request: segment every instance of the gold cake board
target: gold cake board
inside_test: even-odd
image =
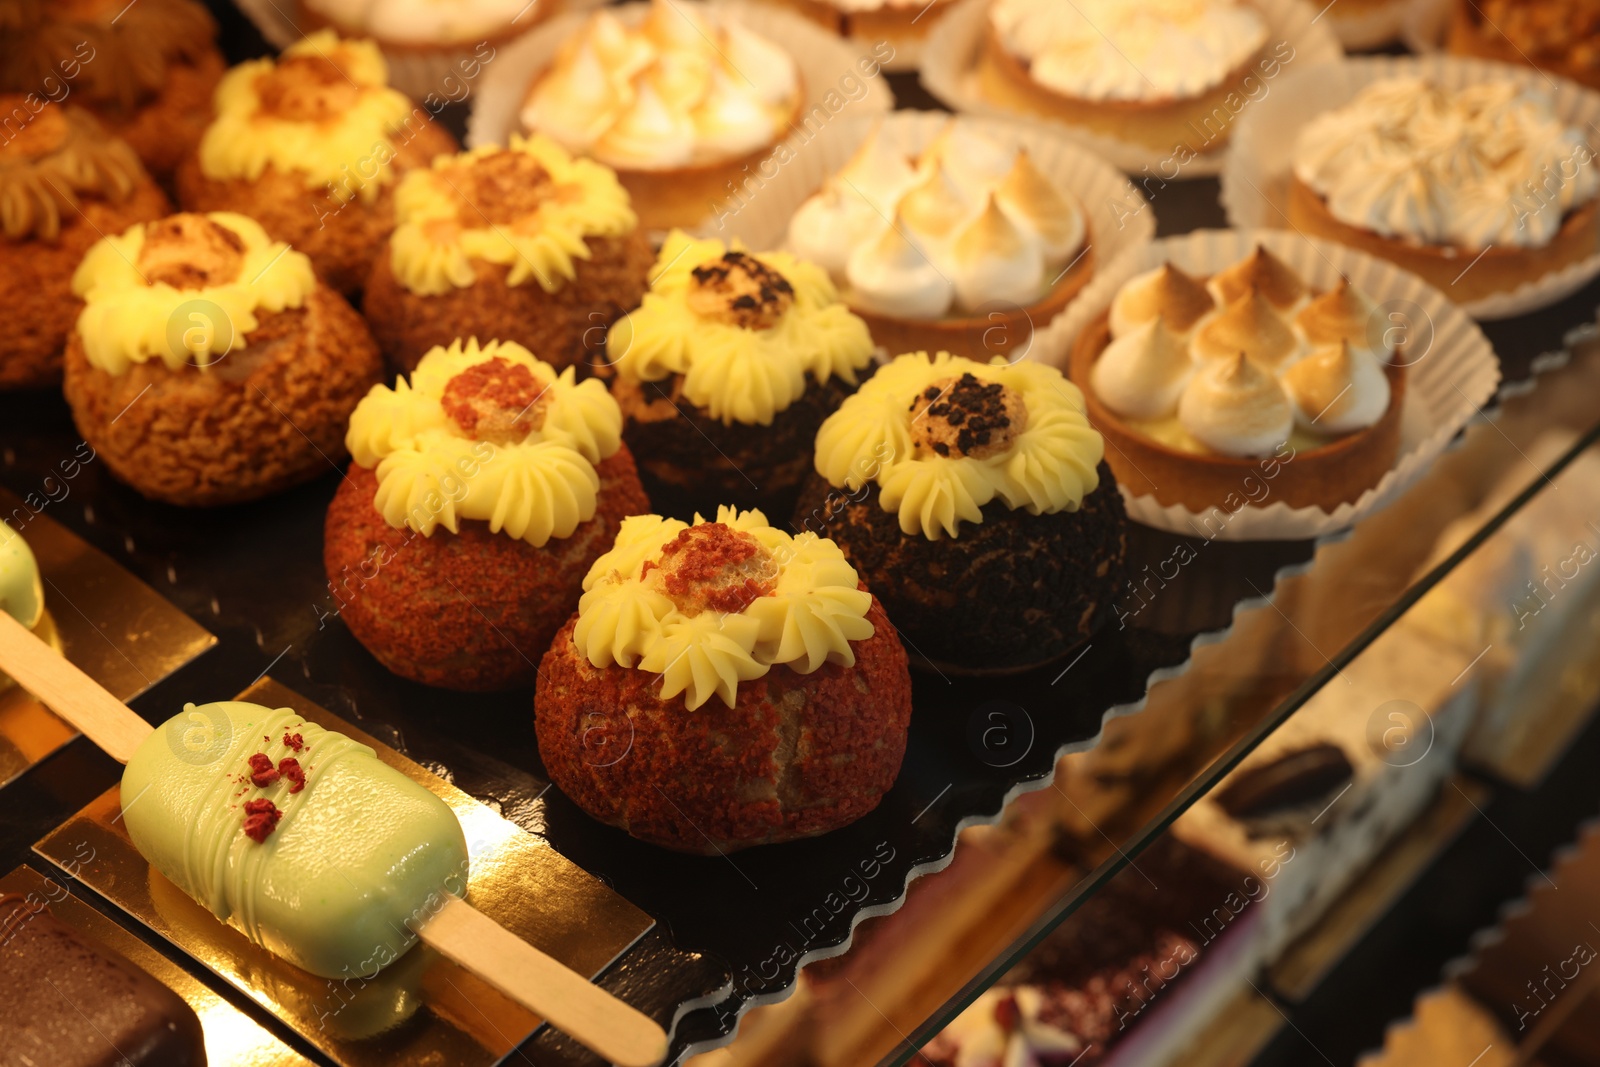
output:
[[[122,824],[119,790],[115,785],[35,845],[35,851],[229,983],[342,1067],[400,1067],[449,1063],[453,1067],[484,1067],[502,1061],[542,1020],[425,946],[416,947],[376,975],[330,980],[303,972],[247,940],[150,867],[131,842]],[[373,747],[381,760],[415,780],[449,804],[461,823],[472,856],[467,898],[480,911],[577,972],[593,978],[654,925],[649,916],[544,843],[386,745],[268,677],[254,684],[235,699],[293,709],[308,720]]]
[[[213,646],[217,639],[187,615],[105,555],[40,510],[35,510],[10,491],[0,488],[0,517],[22,535],[38,562],[43,582],[46,613],[36,633],[119,699],[128,702]],[[77,731],[56,717],[36,699],[7,680],[0,694],[0,786],[6,783],[77,736]]]

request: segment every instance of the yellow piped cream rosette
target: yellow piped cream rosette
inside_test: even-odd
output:
[[[331,194],[342,201],[356,195],[369,204],[375,201],[382,186],[393,180],[394,135],[418,109],[406,95],[388,87],[388,68],[381,52],[373,41],[341,39],[329,28],[307,36],[284,50],[277,61],[270,57],[247,61],[226,72],[213,95],[216,117],[204,133],[199,148],[200,171],[210,180],[258,180],[268,165],[281,172],[302,172],[308,189],[331,187]],[[258,90],[258,83],[282,61],[305,57],[326,59],[355,90],[355,100],[333,115],[314,121],[294,121],[269,113]],[[370,178],[360,173],[364,165],[376,171]]]
[[[148,224],[136,224],[121,234],[102,238],[87,252],[72,278],[72,291],[86,302],[76,322],[88,362],[112,375],[123,375],[133,364],[158,359],[174,371],[189,363],[203,371],[229,351],[247,347],[247,335],[259,325],[258,313],[300,308],[316,286],[316,277],[308,257],[269,237],[257,221],[233,212],[211,212],[203,217],[233,233],[243,243],[242,261],[233,282],[197,288],[178,288],[164,281],[151,281],[138,266]]]
[[[1035,515],[1075,510],[1100,483],[1097,468],[1105,450],[1102,437],[1087,421],[1082,393],[1053,368],[1032,361],[983,363],[949,354],[919,352],[901,355],[884,366],[820,426],[815,444],[815,470],[835,488],[855,491],[875,481],[883,510],[897,514],[902,533],[934,539],[959,537],[960,523],[982,523],[982,507],[997,498],[1012,510],[1022,508]],[[938,397],[939,384],[966,374],[1016,393],[1026,409],[1026,425],[1005,448],[989,456],[938,455],[916,440],[918,399]]]
[[[357,465],[376,469],[378,488],[373,505],[392,528],[406,527],[428,537],[440,526],[456,534],[462,519],[485,521],[491,530],[542,548],[552,538],[566,538],[596,513],[600,480],[595,466],[621,448],[622,414],[599,380],[576,381],[573,367],[559,373],[515,342],[478,343],[475,338],[430,350],[407,379],[399,378],[393,388],[376,385],[353,412],[345,443]],[[528,370],[540,387],[537,403],[543,423],[518,438],[496,443],[467,435],[442,404],[449,384],[464,372],[495,360]]]
[[[831,662],[847,668],[856,664],[851,642],[870,639],[876,630],[867,617],[873,598],[859,587],[859,576],[834,543],[808,532],[792,535],[771,527],[762,511],[721,507],[715,521],[756,540],[767,555],[763,576],[771,591],[751,599],[741,612],[708,609],[689,615],[649,580],[666,547],[692,524],[652,515],[624,519],[612,550],[599,558],[585,577],[573,639],[578,649],[597,670],[616,665],[661,675],[663,701],[682,694],[687,709],[695,710],[715,696],[733,708],[739,683],[762,677],[779,664],[805,676]],[[697,514],[695,527],[707,522]]]
[[[674,374],[683,375],[683,397],[725,424],[768,425],[804,393],[808,373],[820,384],[835,376],[854,386],[858,373],[872,361],[874,346],[865,322],[848,310],[824,269],[783,252],[748,253],[738,240],[728,247],[716,239],[696,239],[674,230],[664,243],[641,306],[611,326],[607,349],[619,375],[641,382],[661,381]],[[751,329],[696,312],[688,300],[696,270],[718,262],[727,252],[744,253],[782,277],[792,289],[792,303],[770,329]]]
[[[409,291],[429,297],[471,286],[478,276],[472,260],[508,266],[506,285],[519,286],[535,280],[546,293],[554,293],[576,278],[576,261],[592,257],[584,238],[625,236],[637,227],[637,218],[628,195],[611,169],[588,159],[576,159],[545,135],[525,137],[512,133],[508,147],[482,146],[456,156],[437,156],[430,168],[408,171],[395,191],[396,228],[391,238],[390,263],[396,277]],[[473,163],[503,151],[523,153],[538,163],[549,176],[552,188],[534,211],[505,225],[491,222],[464,202],[460,189]]]

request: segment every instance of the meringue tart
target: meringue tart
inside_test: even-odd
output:
[[[1595,174],[1594,153],[1581,131],[1562,122],[1545,93],[1504,80],[1448,89],[1419,78],[1396,78],[1372,83],[1344,106],[1318,116],[1303,129],[1294,150],[1286,213],[1292,226],[1306,234],[1325,237],[1388,260],[1416,274],[1460,304],[1503,293],[1600,252],[1600,175]]]
[[[1406,375],[1371,299],[1344,280],[1327,292],[1313,294],[1293,270],[1260,245],[1249,257],[1208,279],[1192,277],[1170,262],[1128,280],[1107,310],[1079,335],[1070,354],[1069,377],[1082,388],[1090,420],[1108,442],[1107,459],[1119,482],[1131,492],[1198,512],[1277,503],[1328,510],[1355,501],[1380,481],[1398,457]]]
[[[588,156],[613,169],[630,195],[643,227],[653,230],[695,226],[708,218],[749,166],[767,155],[789,133],[805,105],[802,80],[796,60],[783,48],[741,26],[728,11],[688,0],[652,0],[648,13],[637,25],[629,25],[608,11],[597,11],[561,48],[551,65],[534,76],[519,118],[524,130],[545,134],[575,154]]]
[[[1458,0],[1453,7],[1444,49],[1451,54],[1476,57],[1517,65],[1530,65],[1600,91],[1600,60],[1597,56],[1597,45],[1600,41],[1600,8],[1587,0],[1481,0]]]
[[[1225,147],[1243,99],[1254,98],[1253,84],[1272,78],[1294,52],[1284,41],[1268,48],[1268,25],[1262,14],[1247,3],[1219,0],[996,0],[990,8],[975,72],[980,93],[1002,107],[1083,127],[1097,134],[1162,150],[1184,147],[1190,158]]]
[[[955,119],[913,160],[885,145],[880,125],[844,167],[798,208],[788,227],[787,244],[798,256],[825,267],[853,311],[867,322],[875,341],[889,352],[929,350],[986,358],[1026,350],[1034,331],[1052,320],[1089,281],[1094,265],[1086,213],[1075,197],[1044,174],[1024,148],[1011,147],[978,132],[969,124]]]
[[[298,0],[296,25],[305,31],[331,26],[343,37],[371,38],[387,51],[408,53],[427,52],[447,53],[471,49],[477,45],[496,45],[533,28],[562,10],[563,0]]]

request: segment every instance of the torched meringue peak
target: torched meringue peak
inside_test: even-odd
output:
[[[1196,370],[1196,365],[1179,340],[1158,316],[1110,343],[1092,367],[1091,385],[1096,396],[1121,417],[1134,419],[1158,419],[1174,414],[1185,389]]]
[[[885,215],[891,214],[898,200],[915,180],[916,171],[910,159],[886,145],[882,137],[882,126],[880,121],[828,185],[839,185],[872,203]]]
[[[894,224],[885,228],[875,239],[857,246],[850,255],[846,274],[857,303],[869,311],[906,319],[929,319],[942,317],[949,309],[954,295],[953,286],[922,250],[908,239],[904,214],[898,212]]]
[[[1127,281],[1114,298],[1110,312],[1110,325],[1113,338],[1120,337],[1156,317],[1161,317],[1169,329],[1180,336],[1186,336],[1202,318],[1215,310],[1216,304],[1212,295],[1200,281],[1169,262]]]
[[[1364,348],[1352,348],[1348,342],[1341,340],[1336,344],[1319,348],[1284,372],[1281,380],[1293,404],[1297,423],[1308,432],[1324,435],[1343,435],[1370,427],[1383,417],[1390,404],[1390,386],[1384,370],[1372,352]]]
[[[1249,256],[1214,275],[1207,286],[1222,306],[1231,305],[1253,289],[1281,314],[1290,315],[1306,303],[1308,288],[1294,270],[1262,245],[1258,244]]]
[[[952,244],[951,262],[957,302],[962,311],[974,312],[996,302],[1014,301],[1019,293],[1026,293],[1037,286],[1044,265],[1042,252],[1037,242],[1031,241],[1001,209],[994,195],[990,194],[984,211],[961,231]]]
[[[920,170],[940,165],[948,172],[963,198],[978,203],[1012,168],[1017,151],[1009,148],[992,139],[976,133],[970,128],[952,118],[918,156],[916,164]]]
[[[846,275],[853,244],[862,234],[882,225],[882,215],[877,207],[854,188],[841,182],[829,182],[819,193],[802,204],[792,221],[788,243],[799,258],[817,264],[836,279]]]
[[[1202,360],[1226,358],[1241,352],[1268,371],[1275,372],[1301,352],[1299,340],[1260,292],[1252,287],[1243,296],[1206,322],[1194,335],[1193,346],[1195,356]]]
[[[1386,324],[1378,321],[1376,305],[1362,292],[1350,284],[1347,278],[1342,277],[1336,286],[1310,302],[1295,316],[1294,323],[1310,347],[1317,347],[1347,343],[1353,348],[1367,349],[1386,360],[1394,353],[1395,345]]]
[[[1086,226],[1082,213],[1036,168],[1025,148],[1018,151],[1011,168],[995,190],[1000,206],[1010,215],[1035,231],[1039,236],[1045,262],[1051,266],[1059,266],[1078,254],[1086,237]]]
[[[899,203],[898,215],[911,230],[919,235],[937,239],[951,237],[962,222],[970,213],[957,186],[943,166],[937,163],[924,171],[921,180],[906,193]]]
[[[1230,358],[1212,360],[1200,367],[1179,400],[1178,417],[1183,428],[1204,447],[1220,454],[1239,457],[1267,456],[1287,441],[1294,426],[1294,407],[1276,379],[1240,352]]]

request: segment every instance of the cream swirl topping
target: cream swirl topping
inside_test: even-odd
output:
[[[995,500],[1035,515],[1075,510],[1099,484],[1097,467],[1103,455],[1104,441],[1087,423],[1081,393],[1055,369],[1030,361],[986,364],[940,352],[933,356],[921,352],[902,355],[883,367],[821,425],[816,439],[815,468],[834,488],[854,490],[875,482],[883,510],[897,514],[902,532],[934,540],[958,537],[961,523],[982,523],[984,506]]]
[[[203,136],[199,148],[200,168],[207,178],[257,180],[269,165],[279,172],[302,174],[309,189],[325,187],[341,202],[358,196],[370,205],[384,185],[394,180],[395,137],[419,110],[405,95],[388,87],[387,63],[372,41],[342,40],[331,30],[321,30],[286,48],[279,57],[251,60],[231,69],[218,85],[214,99],[216,117]]]
[[[689,1],[655,0],[639,25],[628,25],[606,10],[598,12],[561,49],[551,66],[534,81],[521,111],[521,124],[531,131],[545,133],[575,153],[586,154],[620,170],[668,169],[735,158],[776,142],[784,134],[800,103],[800,77],[796,63],[786,51],[738,24],[729,12]]]
[[[611,551],[597,559],[585,578],[573,642],[596,669],[617,665],[661,675],[661,700],[680,696],[691,712],[715,697],[735,707],[740,683],[764,676],[776,665],[807,675],[830,663],[853,667],[856,658],[851,643],[872,637],[871,596],[859,588],[859,578],[835,543],[808,532],[792,535],[771,527],[762,513],[722,507],[713,522],[697,516],[693,524],[654,515],[625,518]]]
[[[576,278],[577,262],[592,257],[585,238],[621,236],[633,231],[638,222],[627,194],[612,171],[590,160],[575,159],[549,138],[511,135],[508,147],[484,146],[458,155],[436,157],[431,167],[408,172],[395,191],[396,228],[390,242],[390,264],[397,279],[411,291],[428,296],[471,286],[479,274],[474,261],[507,266],[506,285],[517,286],[536,281],[545,292],[555,292]]]
[[[553,538],[566,538],[595,515],[601,482],[595,466],[621,447],[622,411],[599,380],[576,381],[574,367],[559,373],[515,342],[478,343],[475,338],[430,350],[407,379],[399,378],[394,387],[375,385],[352,415],[345,443],[357,465],[376,469],[378,484],[374,505],[390,526],[431,536],[439,526],[457,534],[462,519],[486,521],[490,529],[541,547]]]
[[[301,307],[318,284],[308,257],[269,237],[256,221],[234,213],[216,212],[207,214],[180,214],[132,227],[120,235],[104,237],[89,249],[72,278],[73,292],[86,302],[75,324],[89,363],[115,376],[125,373],[133,364],[159,358],[172,371],[190,365],[204,372],[231,349],[247,347],[249,333],[258,327],[260,314]]]
[[[1600,196],[1593,151],[1580,130],[1561,121],[1548,94],[1507,81],[1491,81],[1448,90],[1424,78],[1396,78],[1370,84],[1347,104],[1318,116],[1301,130],[1294,152],[1294,175],[1325,200],[1329,211],[1342,222],[1389,237],[1474,250],[1494,245],[1530,248],[1544,247],[1555,237],[1567,212]]]
[[[872,133],[848,163],[798,209],[789,226],[787,244],[801,256],[825,267],[852,304],[879,314],[913,320],[937,319],[954,309],[969,314],[998,303],[1026,305],[1040,299],[1083,250],[1088,232],[1084,212],[1073,196],[1042,173],[1025,149],[1007,146],[955,119],[912,161],[883,145],[881,127]]]
[[[1114,296],[1108,320],[1112,339],[1089,370],[1093,395],[1118,415],[1142,424],[1160,440],[1172,437],[1184,447],[1234,456],[1265,455],[1287,442],[1295,428],[1315,440],[1341,436],[1376,424],[1390,407],[1390,388],[1382,365],[1392,357],[1395,347],[1371,299],[1344,279],[1325,293],[1313,296],[1299,274],[1260,244],[1248,257],[1203,281],[1168,263],[1135,276]],[[1187,328],[1171,329],[1174,320]]]
[[[1220,0],[997,0],[989,13],[994,34],[1010,53],[1027,62],[1032,79],[1047,88],[1077,99],[1154,101],[1193,98],[1219,85],[1254,56],[1266,41],[1268,27],[1260,14],[1246,4]]]
[[[768,425],[804,393],[808,375],[819,383],[835,377],[852,384],[872,359],[873,345],[865,323],[846,308],[824,271],[785,252],[749,253],[737,242],[730,248],[713,239],[697,240],[673,230],[663,246],[641,306],[612,325],[607,338],[608,354],[620,376],[639,382],[659,382],[675,374],[683,376],[683,396],[721,422]]]

